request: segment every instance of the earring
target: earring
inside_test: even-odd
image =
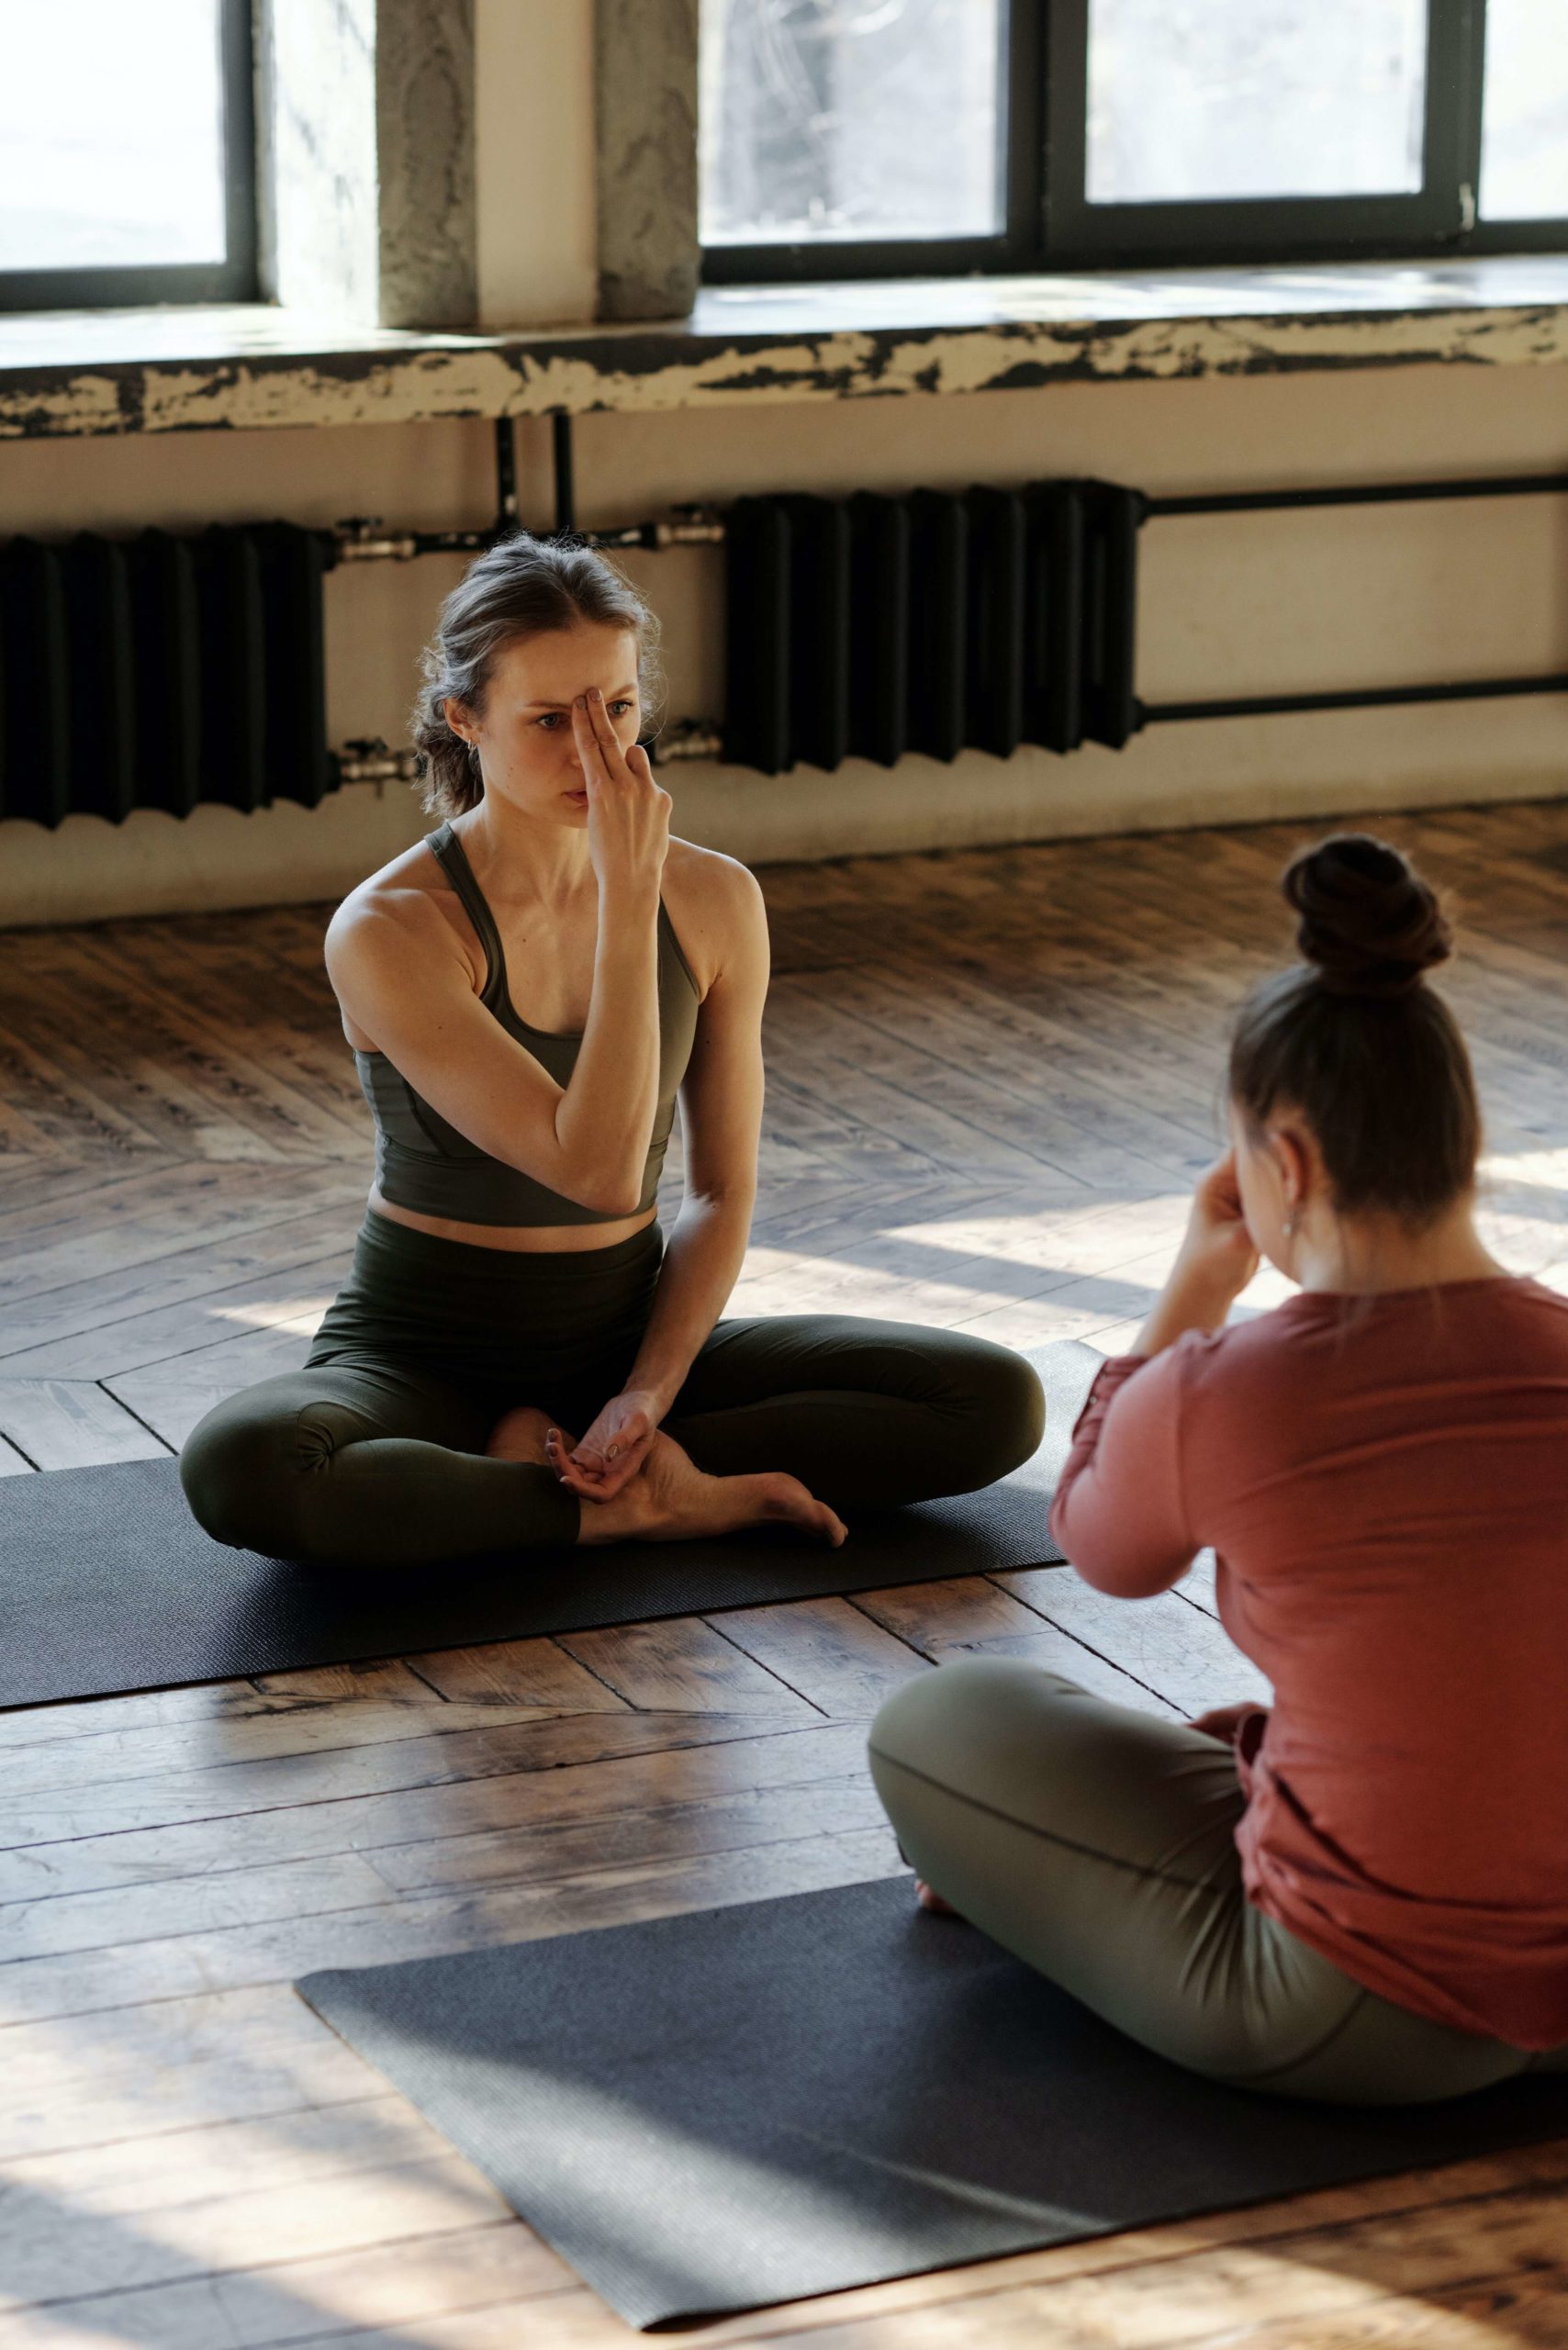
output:
[[[1286,1213],[1282,1220],[1282,1231],[1287,1240],[1294,1237],[1297,1221],[1294,1210]]]

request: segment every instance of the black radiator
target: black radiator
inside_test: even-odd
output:
[[[664,730],[659,759],[714,757],[775,776],[801,761],[830,771],[852,756],[890,767],[912,751],[949,762],[971,747],[1005,758],[1024,744],[1067,754],[1087,741],[1120,749],[1146,724],[1568,692],[1568,673],[1449,677],[1347,689],[1144,702],[1136,692],[1137,540],[1145,523],[1188,515],[1565,493],[1568,472],[1159,497],[1092,478],[831,498],[796,492],[743,498],[729,509],[681,505],[661,519],[578,534],[573,510],[572,419],[561,412],[553,420],[555,535],[616,551],[722,545],[727,556],[726,719],[689,718]],[[138,807],[184,814],[205,801],[253,811],[281,798],[313,806],[342,782],[413,778],[415,755],[371,740],[326,747],[322,580],[335,564],[480,552],[520,527],[513,421],[496,423],[498,506],[490,525],[442,531],[388,531],[376,517],[350,518],[330,532],[275,522],[174,536],[151,529],[129,541],[0,539],[0,814],[54,825],[77,810],[119,821]]]
[[[50,544],[24,536],[0,542],[0,817],[26,817],[51,828],[79,811],[119,822],[138,808],[185,815],[198,803],[214,802],[250,811],[283,798],[313,807],[339,783],[338,762],[327,746],[322,580],[338,554],[335,534],[277,522],[212,528],[190,537],[150,530],[124,542],[87,533]]]
[[[950,761],[968,747],[1007,756],[1025,742],[1064,753],[1089,740],[1121,748],[1139,723],[1134,677],[1137,534],[1145,503],[1139,493],[1094,480],[1068,480],[1010,489],[979,487],[958,493],[856,494],[843,501],[805,495],[755,496],[739,499],[726,514],[728,686],[723,755],[728,761],[774,775],[802,760],[827,770],[856,755],[890,767],[910,751]]]

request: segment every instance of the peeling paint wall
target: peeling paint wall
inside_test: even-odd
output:
[[[1568,364],[1568,263],[1562,264],[1563,301],[1527,308],[1465,306],[1391,314],[1361,308],[1312,315],[1002,320],[981,326],[848,330],[788,338],[637,327],[532,334],[526,341],[386,336],[371,347],[297,354],[266,349],[266,330],[248,333],[233,354],[80,367],[50,361],[0,367],[0,439],[299,428],[567,412],[630,415],[1043,389],[1062,386],[1454,365],[1480,369]]]

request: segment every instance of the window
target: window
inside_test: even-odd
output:
[[[1487,9],[1480,176],[1480,209],[1483,219],[1562,221],[1568,218],[1568,31],[1560,0],[1491,0]]]
[[[701,0],[699,115],[700,235],[709,277],[869,274],[1025,265],[1026,247],[1018,229],[1034,200],[1036,123],[1028,28],[1004,0]]]
[[[704,242],[989,238],[1004,227],[1005,198],[998,168],[1003,129],[1002,0],[907,0],[907,5],[755,6],[743,0],[702,0],[700,93],[702,236]]]
[[[1206,0],[1091,0],[1088,18],[1085,196],[1091,204],[1419,193],[1422,184],[1426,39],[1425,0],[1315,0],[1315,5],[1216,8]]]
[[[0,308],[12,309],[242,299],[255,296],[250,10],[242,0],[0,0]]]
[[[700,187],[705,276],[719,281],[1215,262],[1430,257],[1568,244],[1568,48],[1561,0],[701,0]]]

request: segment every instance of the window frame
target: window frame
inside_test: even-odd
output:
[[[1010,0],[1004,25],[1007,157],[1005,226],[996,237],[971,240],[849,241],[825,239],[701,247],[701,282],[710,285],[1098,271],[1181,266],[1325,264],[1368,260],[1446,262],[1475,255],[1568,250],[1568,216],[1514,221],[1478,218],[1486,0],[1428,0],[1422,188],[1408,195],[1209,199],[1093,206],[1085,196],[1089,0]]]
[[[255,145],[254,73],[251,0],[219,0],[219,20],[226,252],[222,262],[0,271],[0,312],[89,309],[162,304],[191,305],[252,301],[259,298]]]
[[[1086,196],[1088,28],[1091,0],[1051,6],[1047,140],[1049,162],[1044,192],[1045,244],[1059,266],[1129,266],[1409,256],[1457,251],[1462,224],[1463,130],[1473,112],[1479,122],[1479,88],[1471,93],[1472,62],[1462,15],[1484,19],[1484,0],[1428,0],[1421,188],[1406,194],[1227,199],[1206,198],[1095,205]]]

